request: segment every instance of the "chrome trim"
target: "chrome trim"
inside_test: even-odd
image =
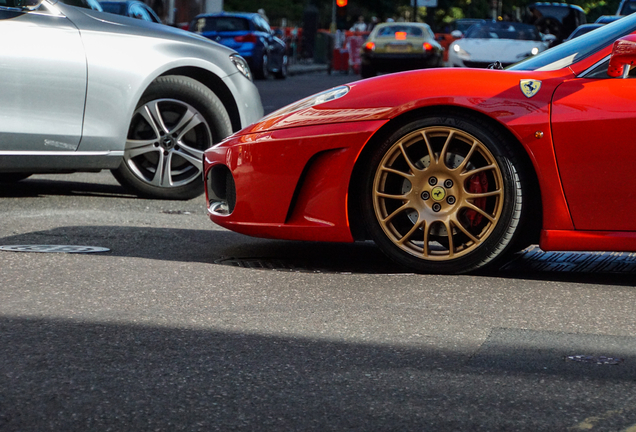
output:
[[[596,63],[577,76],[577,78],[584,78],[585,76],[586,75],[590,73],[604,62],[609,60],[609,59],[611,55],[609,55],[607,56]]]

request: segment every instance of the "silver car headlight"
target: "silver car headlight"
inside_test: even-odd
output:
[[[231,54],[230,59],[235,66],[238,70],[240,72],[247,78],[252,82],[252,75],[249,66],[244,58],[237,54]]]
[[[350,89],[348,85],[342,85],[313,95],[282,108],[268,115],[264,119],[291,113],[303,109],[338,99],[346,95]]]

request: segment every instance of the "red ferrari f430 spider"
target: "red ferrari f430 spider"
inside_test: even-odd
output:
[[[285,107],[204,152],[204,169],[208,214],[214,222],[233,231],[260,237],[316,241],[347,242],[372,239],[390,258],[419,272],[463,273],[495,263],[510,254],[536,242],[546,251],[636,251],[636,81],[630,72],[636,58],[636,13],[504,69],[431,69],[385,75],[334,88]]]

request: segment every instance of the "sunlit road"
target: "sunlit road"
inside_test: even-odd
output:
[[[226,231],[207,220],[203,197],[186,202],[143,200],[126,193],[108,173],[36,176],[13,186],[0,185],[0,245],[82,245],[108,248],[110,252],[86,254],[0,252],[0,431],[246,430],[549,431],[636,431],[636,280],[631,255],[601,256],[602,265],[592,266],[593,255],[551,256],[555,265],[545,265],[531,252],[490,273],[461,276],[415,275],[387,261],[373,244],[325,244],[257,239]],[[315,74],[258,83],[267,112],[301,97],[352,80],[354,76]]]

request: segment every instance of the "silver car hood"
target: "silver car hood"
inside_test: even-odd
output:
[[[214,46],[214,57],[225,50],[227,57],[236,51],[194,33],[170,26],[105,12],[101,12],[90,9],[71,6],[56,0],[44,0],[54,5],[77,26],[80,31],[90,31],[115,34],[122,34],[146,37],[154,37],[164,39],[169,39],[175,42],[198,46],[204,50]],[[228,74],[236,73],[236,68],[230,68],[224,72]]]

